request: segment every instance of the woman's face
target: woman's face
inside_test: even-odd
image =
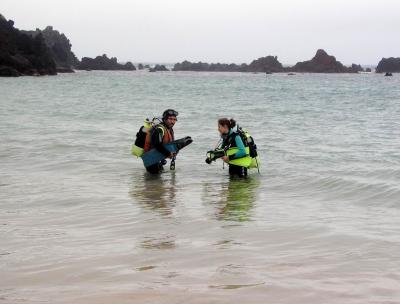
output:
[[[229,130],[228,126],[224,125],[218,124],[218,131],[219,131],[221,135],[228,134]]]

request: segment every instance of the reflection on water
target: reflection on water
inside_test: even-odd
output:
[[[220,285],[210,285],[209,288],[222,289],[236,289],[252,287],[263,285],[265,284],[263,281],[262,283],[248,284],[238,284]]]
[[[225,182],[217,184],[205,184],[204,187],[203,198],[205,202],[211,202],[215,207],[214,213],[217,220],[224,220],[242,222],[251,220],[251,212],[257,199],[259,184],[260,186],[260,179],[256,177],[243,179],[239,178],[229,178]]]
[[[174,234],[167,233],[164,229],[170,222],[176,202],[176,194],[175,171],[167,174],[154,175],[144,172],[138,175],[133,175],[132,180],[131,189],[129,193],[134,202],[140,206],[144,211],[152,211],[150,217],[146,219],[146,216],[143,215],[143,219],[144,225],[149,222],[153,229],[149,230],[144,229],[141,236],[140,247],[144,249],[154,249],[158,250],[167,249],[172,249],[176,247]],[[157,221],[161,220],[156,227],[151,224],[155,220]],[[163,218],[167,222],[162,222]],[[156,216],[154,217],[154,211]]]
[[[141,243],[141,247],[145,249],[171,249],[175,248],[175,240],[173,236],[170,236],[166,235],[168,236],[152,237],[145,237],[143,241]]]
[[[163,216],[170,216],[172,213],[172,209],[176,202],[176,195],[175,172],[168,174],[152,175],[145,172],[138,175],[134,175],[132,179],[132,187],[129,193],[132,199],[139,204],[145,209],[159,212]]]

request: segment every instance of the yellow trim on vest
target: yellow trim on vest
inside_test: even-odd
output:
[[[162,130],[162,137],[164,137],[165,133],[164,127],[160,125],[159,125],[156,127]]]

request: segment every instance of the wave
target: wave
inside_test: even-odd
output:
[[[359,205],[370,206],[377,206],[393,208],[400,208],[400,184],[387,179],[397,178],[400,174],[400,170],[393,170],[386,173],[380,172],[368,178],[357,176],[351,176],[347,175],[339,176],[308,176],[304,178],[296,178],[290,181],[286,186],[291,188],[292,191],[299,192],[307,196],[317,196],[323,200],[333,200],[348,201]]]

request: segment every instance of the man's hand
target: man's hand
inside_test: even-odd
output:
[[[225,163],[228,163],[229,161],[229,157],[227,156],[223,156],[222,159]]]
[[[171,159],[175,157],[176,157],[176,152],[171,152],[169,156],[167,157]]]

